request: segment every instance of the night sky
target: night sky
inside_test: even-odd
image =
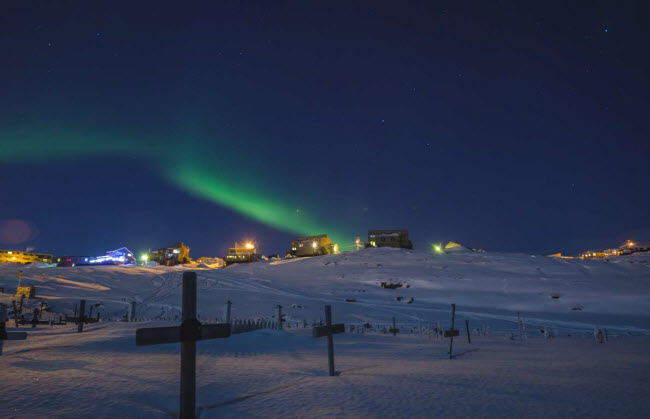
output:
[[[190,245],[192,257],[223,255],[236,240],[255,239],[263,253],[284,253],[295,235],[329,233],[345,248],[374,228],[407,228],[418,248],[450,239],[487,250],[541,253],[570,252],[619,246],[626,238],[650,242],[650,64],[647,51],[650,32],[644,2],[354,2],[143,2],[22,1],[4,3],[0,15],[0,180],[0,247],[63,254],[95,255],[124,245],[137,253],[181,241]]]

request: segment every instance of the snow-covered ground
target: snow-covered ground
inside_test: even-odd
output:
[[[148,319],[173,319],[180,314],[181,271],[190,269],[198,272],[199,284],[198,312],[202,319],[223,319],[225,302],[231,299],[233,318],[271,317],[276,304],[281,304],[291,321],[313,321],[323,317],[323,304],[332,304],[334,317],[342,321],[388,322],[395,315],[400,322],[448,321],[450,303],[456,303],[459,314],[478,323],[488,323],[499,329],[515,326],[518,310],[531,324],[560,328],[590,330],[596,325],[616,330],[650,332],[650,253],[641,253],[609,260],[568,260],[520,254],[457,252],[436,256],[422,252],[391,249],[368,249],[358,252],[348,252],[336,255],[237,265],[222,269],[196,267],[95,267],[39,268],[8,264],[0,265],[0,286],[9,291],[15,289],[18,270],[23,269],[23,284],[35,284],[38,300],[46,300],[57,312],[68,311],[71,315],[75,303],[83,297],[90,303],[101,303],[99,310],[105,317],[120,317],[126,313],[128,301],[138,301],[137,317]],[[395,290],[380,288],[379,282],[403,283],[403,287]]]
[[[150,417],[170,417],[178,414],[179,344],[136,348],[133,337],[138,326],[170,324],[180,313],[181,274],[185,270],[196,270],[199,279],[198,312],[204,322],[224,318],[224,303],[231,299],[233,318],[272,318],[275,306],[281,303],[291,325],[322,319],[324,304],[332,304],[334,322],[388,324],[394,315],[402,332],[450,322],[450,303],[457,303],[457,323],[464,335],[464,320],[469,320],[471,329],[490,327],[490,336],[475,336],[470,346],[462,336],[456,340],[456,360],[445,359],[447,340],[430,339],[428,333],[391,335],[346,333],[335,337],[338,377],[328,378],[324,339],[310,338],[309,329],[263,330],[199,343],[197,398],[203,417],[305,416],[438,417],[645,417],[650,411],[647,389],[650,377],[650,253],[602,260],[568,260],[517,254],[458,252],[436,256],[422,252],[388,249],[371,249],[329,256],[258,263],[215,269],[203,267],[24,267],[8,264],[0,265],[0,288],[15,290],[18,270],[23,269],[23,283],[36,285],[37,298],[29,306],[45,301],[57,312],[71,312],[80,298],[102,305],[97,309],[106,320],[122,317],[130,300],[138,301],[137,317],[149,320],[141,323],[103,322],[87,326],[83,334],[73,333],[74,326],[26,328],[28,340],[5,342],[1,360],[0,412],[11,417]],[[510,340],[510,332],[516,329],[517,311],[525,318],[529,340]],[[610,342],[598,345],[591,336],[594,326],[608,329]],[[543,339],[539,331],[544,327],[556,332],[558,339]],[[378,282],[403,283],[400,289],[383,289]],[[11,302],[11,296],[5,293],[0,302]]]

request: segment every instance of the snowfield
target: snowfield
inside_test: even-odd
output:
[[[384,417],[646,417],[650,412],[647,390],[650,379],[650,254],[637,254],[605,260],[569,260],[519,254],[457,252],[441,255],[394,249],[371,249],[328,256],[255,263],[214,270],[208,266],[162,267],[56,267],[0,265],[0,286],[13,293],[20,268],[24,271],[23,284],[35,284],[37,297],[26,305],[31,308],[45,300],[55,313],[72,313],[80,298],[96,304],[105,321],[87,326],[82,334],[74,333],[74,325],[21,327],[28,335],[27,341],[5,341],[1,367],[0,410],[3,417],[173,417],[178,416],[179,344],[135,347],[136,327],[176,324],[180,314],[182,271],[197,271],[199,282],[197,310],[203,322],[223,321],[226,300],[232,301],[232,318],[273,320],[274,307],[280,303],[291,327],[283,331],[263,330],[198,343],[197,403],[201,417],[329,417],[333,416]],[[323,306],[331,303],[334,321],[359,326],[368,321],[376,333],[346,333],[335,337],[336,366],[341,376],[328,378],[325,339],[312,339],[308,325],[323,318]],[[449,341],[428,333],[436,325],[449,327],[450,303],[457,303],[457,325],[462,335],[455,340],[455,360],[445,359]],[[137,323],[118,322],[130,301],[137,301]],[[510,339],[517,330],[518,311],[526,323],[528,340]],[[601,345],[593,340],[595,326],[608,330],[609,342]],[[380,332],[395,317],[401,332],[397,337]],[[469,321],[474,338],[470,346],[465,339],[465,320]],[[401,289],[383,289],[378,283],[402,283]],[[557,339],[543,339],[542,328],[555,332]],[[0,294],[0,302],[11,303],[11,294]],[[477,328],[490,334],[477,336]]]

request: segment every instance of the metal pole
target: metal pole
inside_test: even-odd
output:
[[[466,318],[465,322],[467,335],[468,343],[471,344],[471,340],[469,324],[468,320]]]
[[[195,396],[196,374],[196,341],[181,341],[181,358],[180,419],[195,419]],[[183,279],[182,310],[182,321],[191,320],[196,319],[196,305],[197,283],[195,272],[183,272]]]
[[[396,324],[395,317],[392,317],[393,331],[393,336],[396,336]]]
[[[231,307],[232,303],[229,299],[227,302],[226,317],[226,318],[225,322],[229,324],[230,324],[231,320]]]
[[[454,330],[455,316],[455,303],[450,306],[452,307],[451,322],[451,330]],[[452,359],[453,343],[453,333],[450,337],[449,357],[449,359]]]
[[[326,305],[325,308],[326,325],[328,332],[327,338],[328,352],[329,376],[335,376],[334,356],[333,347],[333,337],[331,328],[332,324],[331,305]]]

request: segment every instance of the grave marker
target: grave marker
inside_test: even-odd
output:
[[[16,305],[16,301],[14,300],[12,300],[12,304],[14,316],[15,326],[17,329],[19,326],[19,314]]]
[[[195,419],[196,354],[196,341],[218,338],[228,338],[231,333],[231,325],[227,323],[203,325],[196,319],[196,305],[197,283],[195,272],[183,272],[182,310],[182,322],[180,326],[148,328],[136,329],[136,346],[170,343],[181,343],[181,376],[180,399],[180,419]]]
[[[78,328],[77,332],[79,333],[83,332],[83,327],[85,319],[85,305],[86,301],[84,300],[80,300],[79,307],[79,315],[76,320],[77,322],[77,328]]]
[[[444,333],[444,337],[449,337],[450,339],[449,355],[449,359],[452,359],[453,355],[453,339],[455,336],[459,336],[459,331],[455,329],[454,330],[455,318],[455,304],[450,305],[452,309],[451,318],[451,325],[450,329],[445,331]]]
[[[327,336],[329,376],[333,376],[337,375],[334,364],[333,341],[333,334],[344,333],[345,331],[345,327],[343,323],[336,324],[332,324],[331,305],[325,305],[325,314],[326,322],[325,326],[318,326],[313,328],[313,336],[317,338],[320,337]]]
[[[231,324],[231,309],[232,303],[229,299],[227,302],[226,314],[226,318],[225,323]]]
[[[128,307],[127,317],[127,321],[130,322],[134,322],[135,320],[136,306],[137,305],[136,301],[131,301]]]
[[[397,333],[399,333],[399,329],[396,328],[396,324],[395,317],[393,317],[392,320],[392,328],[388,331],[394,335],[392,336],[396,336]]]
[[[276,309],[277,329],[280,330],[284,329],[283,328],[283,323],[285,320],[285,315],[282,314],[282,306],[277,304]]]
[[[7,308],[5,304],[0,304],[0,356],[2,355],[3,349],[3,342],[6,340],[25,340],[27,335],[25,332],[6,332],[6,318]]]

